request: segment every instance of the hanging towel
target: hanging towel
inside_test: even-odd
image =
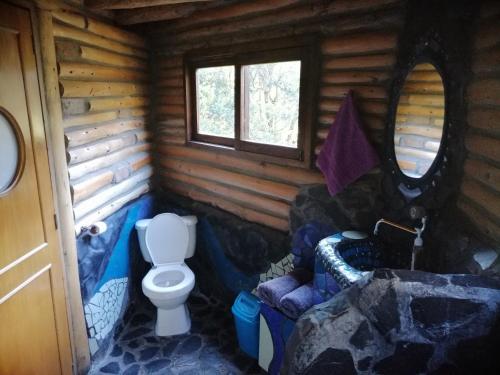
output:
[[[281,298],[279,307],[281,311],[291,318],[296,320],[301,315],[313,305],[313,295],[314,291],[312,281],[299,287]]]
[[[286,275],[265,282],[259,285],[257,289],[257,294],[263,301],[265,303],[272,307],[276,307],[279,306],[281,298],[300,286],[312,280],[312,272],[306,269],[301,269],[297,268]]]
[[[353,182],[379,164],[379,158],[363,132],[359,115],[354,105],[352,91],[349,91],[340,108],[337,114],[334,122],[330,128],[329,133],[316,162],[317,166],[321,170],[325,177],[329,192],[333,196],[341,191],[348,185]]]

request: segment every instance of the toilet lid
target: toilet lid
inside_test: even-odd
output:
[[[179,216],[171,213],[164,213],[158,215],[153,218],[146,229],[145,238],[145,242],[153,262],[156,266],[170,263],[183,263],[188,248],[189,234],[187,226]]]

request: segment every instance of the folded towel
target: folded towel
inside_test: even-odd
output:
[[[288,316],[293,319],[298,319],[300,315],[301,315],[313,305],[313,300],[314,290],[312,282],[303,285],[282,297],[279,308]]]
[[[257,291],[258,296],[267,304],[272,307],[279,307],[281,298],[295,289],[312,280],[312,274],[308,269],[300,269],[295,269],[286,275],[281,277],[270,280],[263,283],[258,286]]]
[[[353,182],[379,164],[379,159],[374,149],[363,131],[359,115],[354,105],[352,91],[349,91],[340,108],[330,129],[326,140],[318,156],[316,164],[325,176],[328,189],[332,196],[343,190],[348,185]]]

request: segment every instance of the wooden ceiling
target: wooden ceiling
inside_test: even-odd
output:
[[[219,0],[85,0],[85,6],[90,9],[97,10],[109,10],[114,12],[117,23],[124,25],[132,25],[158,21],[173,20],[180,18],[186,17],[196,11],[227,3],[227,1]]]

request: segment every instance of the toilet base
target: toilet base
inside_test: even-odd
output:
[[[185,304],[181,304],[181,305],[173,309],[165,309],[157,308],[157,319],[155,328],[155,332],[157,336],[167,336],[178,335],[186,333],[190,330],[191,326],[191,320],[189,314],[188,308]]]

